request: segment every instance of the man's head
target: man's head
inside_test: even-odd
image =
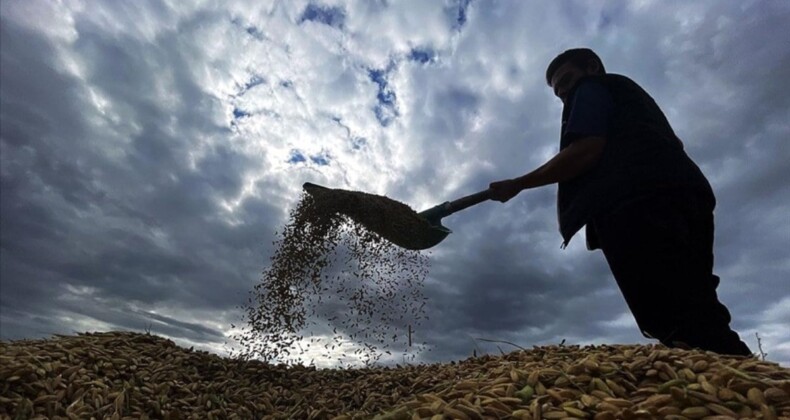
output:
[[[547,69],[546,74],[546,80],[548,84],[553,90],[555,95],[563,101],[564,103],[569,92],[576,84],[580,78],[589,75],[606,73],[603,63],[596,53],[589,49],[585,48],[569,49],[562,53],[552,60]]]

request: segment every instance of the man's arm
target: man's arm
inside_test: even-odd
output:
[[[589,136],[577,139],[547,162],[535,170],[517,178],[491,183],[489,187],[493,190],[492,199],[498,201],[505,202],[517,195],[522,190],[570,180],[582,174],[592,168],[599,160],[607,139],[602,136]]]

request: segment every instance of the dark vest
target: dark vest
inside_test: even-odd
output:
[[[565,124],[571,112],[575,90],[580,84],[589,82],[600,83],[607,88],[613,98],[614,108],[608,125],[607,140],[599,162],[589,171],[571,180],[559,183],[558,192],[558,214],[560,229],[565,246],[578,230],[617,205],[633,197],[663,190],[690,189],[698,192],[714,203],[713,193],[707,180],[698,167],[687,155],[665,116],[651,96],[632,80],[622,75],[608,74],[586,77],[578,82],[566,101],[562,116],[563,122],[560,146],[561,150],[568,146],[572,139],[565,135]]]

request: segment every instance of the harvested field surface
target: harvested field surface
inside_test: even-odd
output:
[[[0,418],[107,418],[222,419],[226,418],[317,419],[497,419],[568,418],[627,419],[631,418],[718,419],[738,417],[761,418],[790,418],[790,369],[752,358],[724,357],[709,353],[637,345],[575,346],[547,346],[496,356],[485,356],[452,363],[356,369],[316,369],[311,367],[271,365],[262,362],[236,360],[176,346],[172,341],[153,335],[122,332],[109,332],[0,343]]]

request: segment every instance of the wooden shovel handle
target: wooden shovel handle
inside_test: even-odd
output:
[[[488,189],[461,198],[450,202],[446,205],[447,215],[463,210],[469,207],[491,199],[492,190]]]

